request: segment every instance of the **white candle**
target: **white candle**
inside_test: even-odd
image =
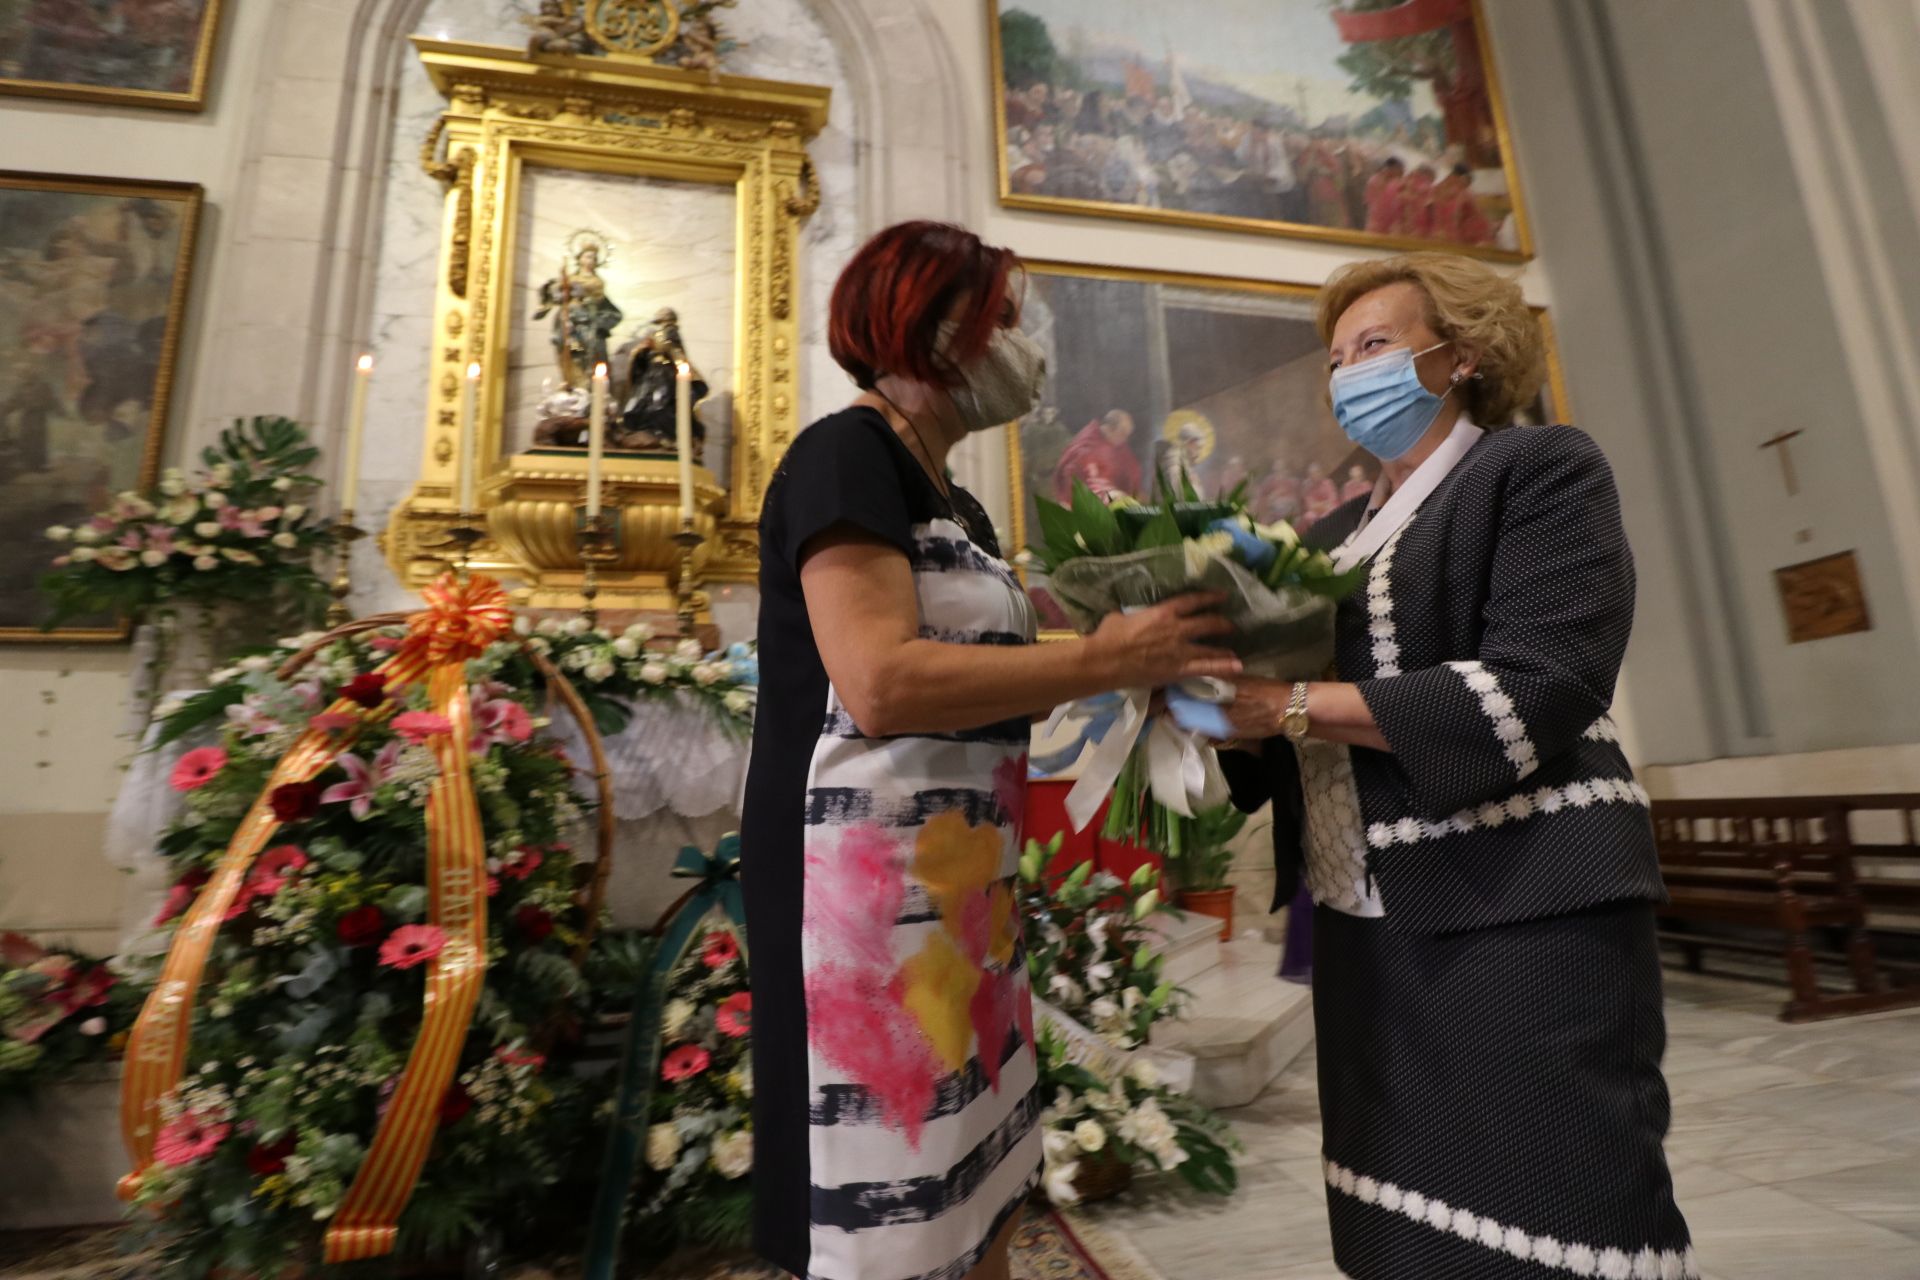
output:
[[[589,519],[599,516],[601,509],[601,494],[606,415],[609,391],[608,365],[599,362],[594,369],[592,385],[586,502],[586,514]]]
[[[694,513],[694,500],[691,420],[691,393],[692,371],[690,364],[684,360],[679,362],[676,384],[676,445],[678,453],[680,490],[680,512],[683,523],[692,521]]]
[[[356,507],[365,411],[374,361],[370,354],[362,354],[358,360],[345,446],[345,463],[341,481],[340,509],[343,515],[352,513]]]
[[[468,365],[463,390],[459,422],[461,440],[459,462],[459,509],[462,514],[476,511],[475,493],[477,464],[477,432],[474,416],[477,386],[481,375],[481,366],[477,361]]]

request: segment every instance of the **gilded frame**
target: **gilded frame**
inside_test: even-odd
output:
[[[88,195],[111,199],[147,198],[175,202],[181,206],[180,248],[169,290],[165,327],[137,480],[132,487],[147,491],[156,483],[170,418],[170,405],[190,293],[204,189],[198,184],[0,170],[0,188]],[[131,622],[124,619],[114,627],[65,627],[47,631],[32,627],[0,626],[0,643],[109,644],[126,642],[131,633]]]
[[[1318,296],[1321,287],[1292,282],[1033,259],[1022,264],[1030,275],[1105,280],[1275,296],[1310,302]],[[1020,423],[1005,427],[1009,506],[1008,526],[1012,535],[1007,551],[1011,557],[1027,549],[1028,533],[1025,509],[1027,498]],[[1571,422],[1571,411],[1555,329],[1548,309],[1537,305],[1531,308],[1541,324],[1547,352],[1548,378],[1543,391],[1552,422]],[[1072,633],[1064,631],[1042,631],[1042,640],[1070,639]],[[1028,579],[1025,567],[1016,568],[1024,587]]]
[[[732,187],[736,209],[735,397],[727,486],[699,484],[700,579],[752,582],[758,571],[758,515],[773,470],[799,426],[797,281],[798,231],[820,198],[805,144],[825,123],[829,89],[722,75],[715,85],[703,74],[615,58],[524,57],[512,50],[414,37],[420,56],[449,105],[428,142],[425,163],[446,190],[422,474],[387,526],[383,549],[406,584],[420,586],[445,565],[439,543],[455,522],[460,374],[470,360],[483,365],[475,415],[480,499],[495,535],[474,548],[473,565],[521,578],[535,604],[578,603],[579,566],[558,564],[572,553],[571,536],[552,528],[584,481],[583,461],[503,454],[515,234],[522,169],[529,163],[590,172],[694,181]],[[658,608],[679,558],[670,541],[676,525],[658,498],[673,489],[672,464],[611,456],[606,475],[613,501],[623,501],[623,539],[640,557],[601,574],[604,600]],[[558,554],[538,557],[528,547],[556,545]],[[538,530],[521,529],[522,518],[543,522]]]
[[[1505,99],[1493,53],[1484,35],[1488,31],[1482,0],[1470,0],[1476,30],[1480,33],[1482,56],[1495,129],[1510,196],[1519,247],[1518,251],[1413,237],[1407,237],[1232,215],[1156,208],[1081,198],[1014,193],[1008,163],[1005,66],[1001,38],[1001,0],[985,0],[989,39],[995,161],[1000,205],[1006,208],[1045,213],[1077,215],[1283,237],[1388,250],[1439,250],[1506,262],[1521,262],[1534,258],[1536,252],[1514,152]]]
[[[189,87],[185,92],[171,92],[65,82],[0,78],[0,94],[193,112],[205,110],[221,21],[223,0],[206,0],[194,54],[194,64]]]

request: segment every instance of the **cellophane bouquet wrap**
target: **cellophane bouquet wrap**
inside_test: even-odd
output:
[[[1091,633],[1111,613],[1150,606],[1190,592],[1220,592],[1226,597],[1219,607],[1234,631],[1217,641],[1242,660],[1247,674],[1281,680],[1321,679],[1333,661],[1335,605],[1365,577],[1363,567],[1340,573],[1328,553],[1306,547],[1286,523],[1260,524],[1249,515],[1242,491],[1206,502],[1186,482],[1179,500],[1147,506],[1123,495],[1104,500],[1077,483],[1069,506],[1036,498],[1041,542],[1028,550],[1034,565],[1048,575],[1050,589],[1080,632]],[[1148,788],[1147,741],[1144,737],[1117,781],[1105,834],[1115,838],[1140,838],[1167,853],[1166,840],[1177,839],[1177,825],[1156,809]],[[1173,801],[1173,813],[1189,815],[1190,804]],[[1190,742],[1182,748],[1189,753],[1206,750]]]

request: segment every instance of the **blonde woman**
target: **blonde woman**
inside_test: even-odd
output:
[[[1544,340],[1517,287],[1475,261],[1431,252],[1357,264],[1335,273],[1319,299],[1318,328],[1329,349],[1333,407],[1347,435],[1381,462],[1380,483],[1316,524],[1309,538],[1345,565],[1369,565],[1367,585],[1338,610],[1337,680],[1294,685],[1243,679],[1232,715],[1243,738],[1264,739],[1259,758],[1239,757],[1235,797],[1247,808],[1272,797],[1282,902],[1302,873],[1313,897],[1315,1011],[1328,1204],[1337,1264],[1359,1280],[1541,1280],[1552,1275],[1661,1280],[1699,1275],[1662,1152],[1670,1105],[1660,1066],[1665,1036],[1653,906],[1664,898],[1647,807],[1607,717],[1634,610],[1634,572],[1611,471],[1595,442],[1570,426],[1500,428],[1537,395],[1545,375]]]

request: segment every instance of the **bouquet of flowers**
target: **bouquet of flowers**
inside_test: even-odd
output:
[[[1063,1035],[1051,1025],[1037,1030],[1041,1089],[1053,1098],[1042,1114],[1045,1193],[1057,1205],[1073,1204],[1083,1197],[1083,1171],[1089,1161],[1119,1162],[1178,1174],[1193,1189],[1211,1194],[1229,1194],[1238,1187],[1233,1153],[1242,1148],[1225,1121],[1189,1095],[1165,1086],[1152,1062],[1137,1060],[1119,1072],[1075,1060]]]
[[[75,527],[53,526],[45,535],[63,547],[41,585],[55,607],[47,628],[78,616],[102,613],[140,617],[171,602],[271,601],[295,614],[312,613],[327,600],[326,583],[312,569],[313,554],[334,541],[331,532],[309,507],[321,480],[307,471],[319,455],[298,423],[282,418],[257,417],[223,431],[217,444],[202,451],[204,469],[192,478],[169,468],[152,492],[122,491],[110,507]]]
[[[1058,833],[1047,846],[1030,839],[1020,860],[1021,900],[1029,975],[1033,989],[1061,1012],[1088,1027],[1117,1048],[1130,1050],[1147,1043],[1153,1021],[1180,1013],[1186,995],[1163,978],[1164,958],[1152,950],[1151,917],[1164,910],[1154,868],[1145,865],[1128,881],[1095,869],[1091,861],[1078,865],[1056,888],[1050,887],[1046,867],[1062,845]]]
[[[40,1080],[58,1080],[80,1063],[106,1058],[121,1042],[144,994],[125,982],[104,962],[65,948],[47,948],[18,933],[0,934],[0,1103],[25,1095]]]
[[[751,1003],[745,955],[735,927],[718,913],[704,921],[668,978],[660,1028],[662,1049],[645,1144],[646,1173],[637,1181],[632,1221],[653,1252],[681,1245],[738,1246],[748,1242],[752,1206]]]
[[[1222,611],[1235,627],[1228,646],[1251,674],[1278,679],[1317,679],[1333,661],[1335,604],[1361,583],[1363,567],[1340,573],[1326,552],[1307,549],[1287,523],[1259,524],[1249,514],[1242,489],[1216,501],[1203,501],[1183,475],[1181,500],[1147,507],[1122,494],[1103,500],[1077,483],[1069,507],[1036,498],[1042,543],[1029,551],[1076,627],[1089,633],[1110,613],[1152,605],[1186,592],[1223,592]],[[1224,785],[1210,747],[1200,744],[1196,730],[1158,722],[1147,732],[1149,690],[1137,690],[1109,741],[1067,801],[1077,827],[1083,827],[1110,788],[1114,794],[1104,834],[1177,853],[1165,844],[1179,834],[1162,810],[1192,818],[1196,808],[1224,801]],[[1196,702],[1218,701],[1224,690],[1171,690],[1177,719]]]
[[[388,632],[370,632],[330,643],[290,680],[277,677],[278,655],[244,659],[211,691],[172,705],[164,732],[200,735],[170,775],[183,806],[157,845],[173,866],[173,885],[154,923],[172,930],[194,902],[283,753],[307,730],[357,734],[312,781],[281,784],[268,797],[280,825],[216,934],[192,1017],[188,1074],[160,1103],[161,1128],[136,1201],[162,1211],[153,1222],[168,1263],[180,1274],[276,1274],[318,1261],[322,1233],[355,1178],[422,1026],[425,965],[449,945],[449,935],[428,919],[426,799],[440,767],[428,741],[449,728],[418,686],[389,692],[373,669],[399,642]],[[569,1167],[598,1153],[580,1083],[553,1062],[559,1025],[578,1017],[584,985],[568,954],[585,928],[570,837],[582,817],[569,760],[539,734],[544,693],[500,644],[467,665],[473,709],[471,773],[487,855],[485,973],[421,1177],[399,1221],[403,1252],[444,1256],[497,1222],[520,1228],[528,1206]],[[393,715],[361,719],[327,711],[338,699],[380,708],[392,694]]]
[[[536,622],[524,616],[516,619],[515,630],[566,673],[589,706],[602,733],[618,733],[629,716],[622,704],[641,698],[664,698],[687,692],[709,708],[724,726],[741,734],[751,733],[759,675],[756,643],[739,642],[726,649],[706,654],[695,640],[684,639],[667,648],[649,625],[637,622],[617,634],[590,627],[584,618],[546,618]]]

